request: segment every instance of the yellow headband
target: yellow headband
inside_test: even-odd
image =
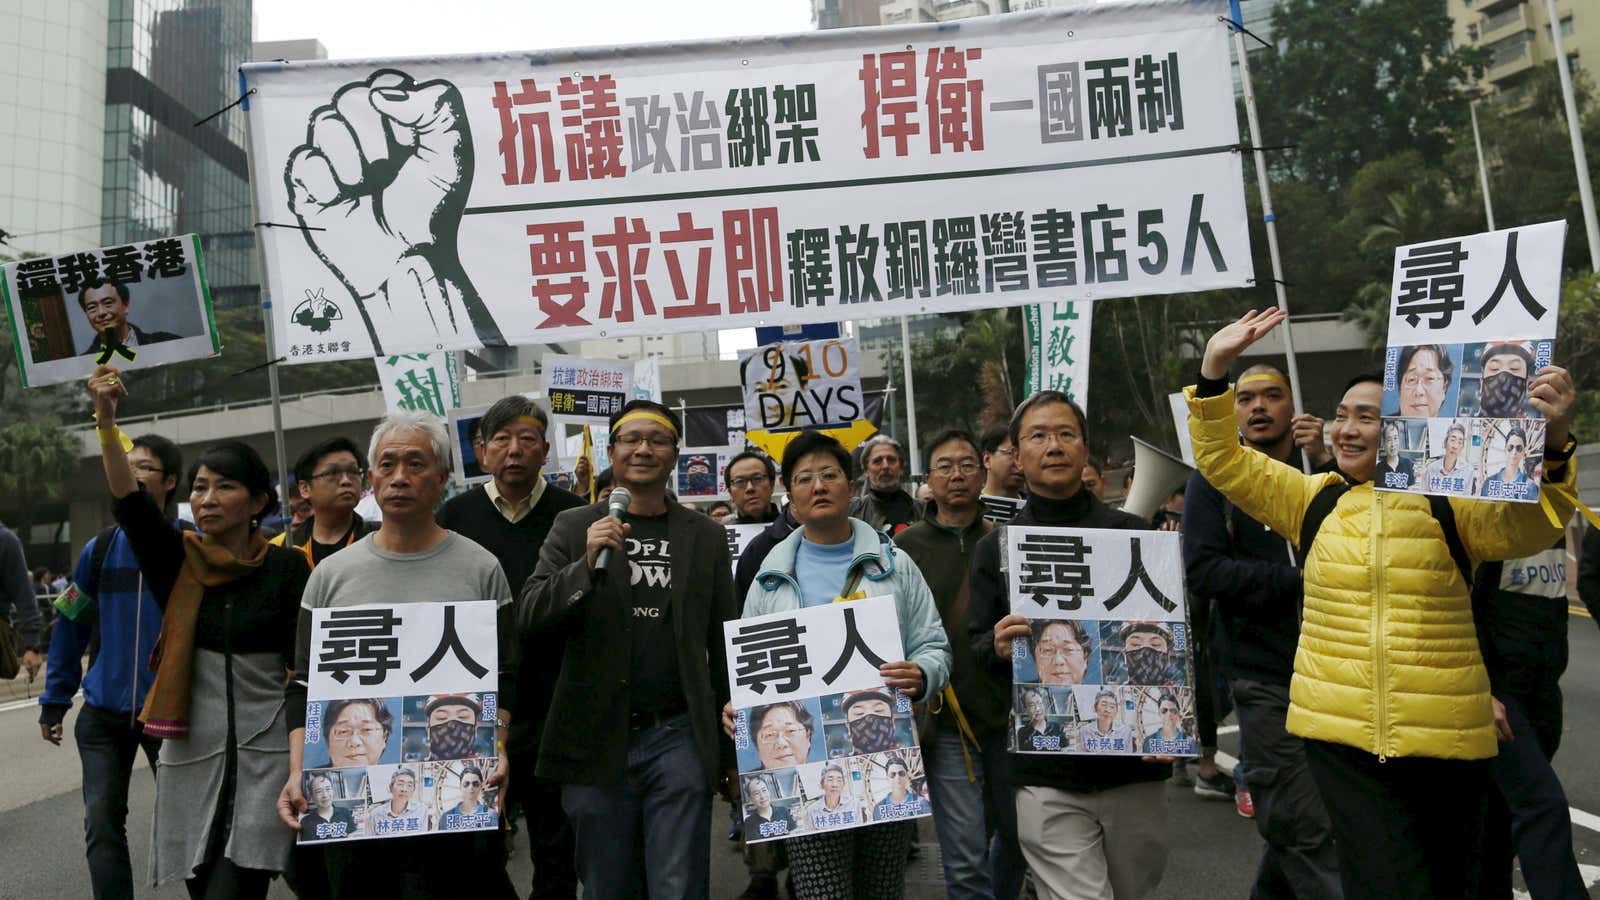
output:
[[[672,432],[673,436],[677,437],[679,433],[677,428],[670,419],[654,411],[646,409],[636,409],[629,412],[620,418],[612,429],[612,434],[616,433],[622,426],[632,421],[640,420],[653,422],[662,425]]]
[[[1261,372],[1241,377],[1236,384],[1236,389],[1252,383],[1263,381],[1274,383],[1286,389],[1291,387],[1282,376],[1274,372]]]
[[[546,427],[545,423],[540,422],[536,417],[529,415],[524,415],[513,418],[508,424],[524,424],[533,426],[543,431]]]

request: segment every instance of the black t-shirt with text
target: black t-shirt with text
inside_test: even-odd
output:
[[[667,516],[640,516],[625,513],[624,520],[632,528],[624,543],[627,554],[632,605],[631,610],[629,696],[631,713],[672,713],[681,710],[685,704],[672,628],[669,620],[672,570]]]

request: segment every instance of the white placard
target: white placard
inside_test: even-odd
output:
[[[740,351],[740,370],[745,409],[747,431],[779,432],[808,429],[821,430],[844,429],[865,418],[865,405],[860,382],[857,341],[853,338],[838,338],[813,341],[782,342]]]
[[[374,362],[385,399],[386,411],[413,410],[427,412],[442,418],[451,410],[461,407],[461,368],[455,352],[436,352],[428,354],[406,354],[376,358]]]
[[[543,369],[542,383],[552,414],[566,420],[604,426],[634,395],[635,364],[626,361],[614,360],[587,360],[569,356],[547,355],[540,361]]]
[[[725,524],[729,551],[736,574],[740,556],[755,538],[770,527],[768,523],[753,523],[749,524]]]

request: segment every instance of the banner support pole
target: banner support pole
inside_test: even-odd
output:
[[[919,446],[911,358],[911,346],[909,326],[909,317],[902,315],[900,319],[902,350],[903,374],[906,393],[907,421],[907,452],[910,459],[911,475],[915,476],[923,474]]]
[[[1231,29],[1236,59],[1239,67],[1251,146],[1254,159],[1263,219],[1267,236],[1277,305],[1287,316],[1289,312],[1274,213],[1260,131],[1257,107],[1248,65],[1248,54],[1244,38],[1240,0],[1230,0]],[[1281,332],[1285,346],[1286,362],[1294,407],[1297,412],[1306,412],[1302,391],[1293,336],[1293,321],[1288,320]],[[1302,467],[1310,473],[1310,459],[1302,459]]]
[[[1561,20],[1554,0],[1546,0],[1549,27],[1554,46],[1569,134],[1572,147],[1590,257],[1591,271],[1600,271],[1600,226],[1597,222],[1596,209],[1568,61],[1561,32]]]
[[[272,319],[272,301],[267,286],[267,267],[259,229],[262,220],[254,178],[256,172],[254,164],[251,120],[249,114],[249,102],[242,70],[239,75],[241,95],[241,107],[246,113],[245,147],[247,152],[247,171],[251,176],[249,188],[253,236],[255,243],[257,269],[261,293],[260,304],[264,331],[269,389],[272,414],[275,460],[279,481],[279,504],[286,504],[290,498],[286,496],[289,486],[289,470],[285,446],[278,367],[278,353]],[[284,510],[284,506],[280,506],[280,515]]]
[[[1475,145],[1481,189],[1482,190],[1488,231],[1496,231],[1489,180],[1476,111],[1476,100],[1469,100],[1469,111]]]

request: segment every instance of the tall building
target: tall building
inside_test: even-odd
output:
[[[1550,18],[1545,0],[1447,0],[1447,8],[1453,24],[1455,45],[1485,47],[1491,57],[1480,86],[1514,105],[1531,86],[1530,75],[1554,61],[1555,55]],[[1571,67],[1576,72],[1587,59],[1591,65],[1600,64],[1600,6],[1592,0],[1558,0],[1556,6],[1563,43]]]

